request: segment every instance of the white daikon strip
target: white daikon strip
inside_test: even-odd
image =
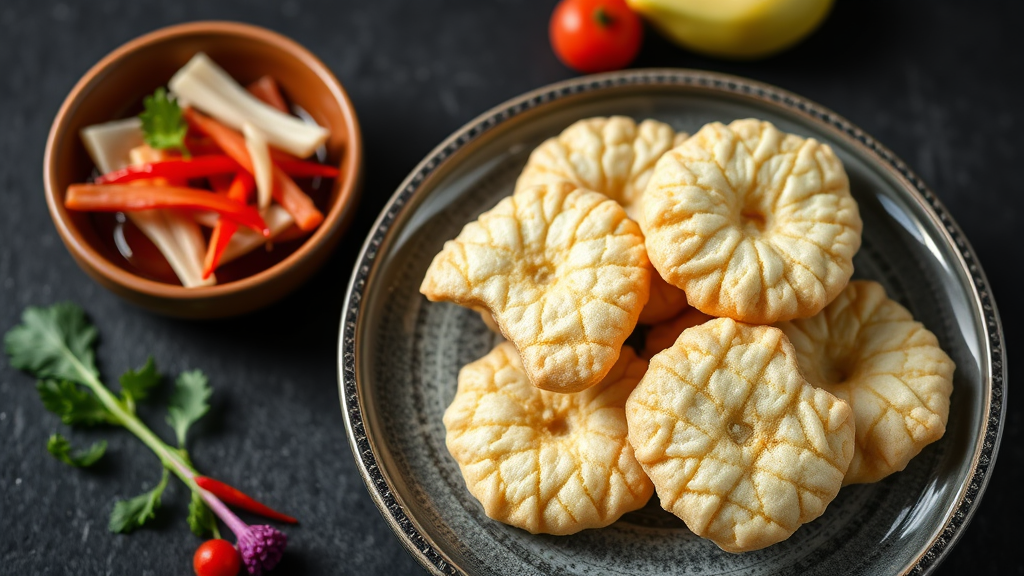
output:
[[[194,211],[192,214],[194,220],[200,225],[204,227],[211,228],[215,227],[220,217],[218,213],[214,211]]]
[[[99,171],[105,174],[124,168],[130,164],[129,154],[132,149],[144,144],[144,138],[141,126],[141,120],[137,117],[114,121],[89,126],[81,130],[80,135],[89,154]]]
[[[189,284],[185,287],[207,286],[216,284],[216,276],[211,273],[210,277],[204,280],[202,276],[206,249],[206,241],[199,226],[187,211],[164,209],[164,218],[173,237],[187,263],[189,279]]]
[[[257,205],[261,211],[266,210],[270,205],[272,197],[273,179],[273,166],[267,141],[264,134],[257,128],[248,122],[242,125],[242,131],[245,138],[246,147],[252,162],[257,192]]]
[[[307,123],[298,118],[281,112],[257,99],[207,56],[200,51],[172,77],[168,85],[177,97],[187,100],[193,107],[214,117],[232,128],[240,130],[247,121],[260,130],[266,137],[268,143],[280,149],[303,158],[310,156],[329,137],[329,132],[322,127]]]
[[[226,263],[250,252],[266,243],[267,239],[249,228],[239,228],[232,237],[221,258],[220,264]],[[271,240],[289,228],[294,224],[294,220],[288,212],[278,204],[273,204],[265,212],[263,216],[266,223],[271,232]]]
[[[164,210],[145,210],[125,213],[131,220],[153,243],[160,251],[166,259],[184,287],[189,288],[212,285],[216,283],[216,279],[213,274],[206,280],[202,280],[202,260],[196,261],[194,257],[181,248],[178,241],[180,222],[169,223]],[[192,221],[193,226],[197,225]]]

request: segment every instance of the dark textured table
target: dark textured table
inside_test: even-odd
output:
[[[550,53],[546,29],[552,2],[394,0],[297,2],[99,1],[5,0],[0,6],[0,331],[14,325],[24,307],[71,299],[84,307],[101,330],[100,364],[109,379],[153,355],[166,373],[202,367],[214,385],[213,410],[193,431],[192,453],[197,465],[301,518],[302,525],[289,529],[289,551],[277,574],[392,574],[420,572],[375,509],[357,473],[346,440],[337,398],[336,337],[343,295],[354,257],[370,224],[401,179],[437,142],[469,119],[509,97],[571,75]],[[356,104],[365,137],[366,173],[363,201],[344,243],[318,276],[282,303],[248,317],[214,322],[189,322],[158,317],[133,307],[96,285],[73,263],[50,222],[41,190],[42,153],[50,122],[73,83],[104,54],[137,35],[165,25],[196,19],[236,19],[276,29],[306,45],[334,70]],[[1024,5],[1016,2],[895,2],[840,0],[828,22],[804,44],[780,56],[759,63],[732,63],[702,58],[676,49],[651,33],[635,65],[701,68],[743,75],[794,91],[837,111],[889,146],[918,172],[946,204],[976,248],[1000,305],[1010,352],[1021,344],[1024,311],[1018,291],[1024,282],[1020,235],[1024,224],[1024,68],[1020,44]],[[42,408],[30,378],[0,360],[0,574],[187,574],[198,542],[185,525],[187,491],[173,480],[154,525],[126,537],[106,532],[112,502],[150,488],[159,478],[159,463],[137,439],[118,429],[69,430]],[[1023,574],[1019,522],[1024,516],[1024,439],[1020,395],[1010,390],[1007,426],[994,476],[977,516],[936,574]],[[108,456],[88,472],[68,468],[45,453],[46,438],[59,430],[80,444],[103,437],[110,441]],[[153,428],[170,438],[160,408],[142,409]]]

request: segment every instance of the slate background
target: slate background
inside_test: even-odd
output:
[[[23,307],[70,299],[84,306],[101,330],[100,364],[109,378],[153,355],[167,374],[199,366],[209,374],[215,389],[213,413],[195,429],[192,451],[196,464],[304,520],[289,531],[289,552],[277,574],[401,574],[421,572],[377,513],[356,471],[345,436],[337,399],[335,350],[343,293],[356,252],[379,209],[414,164],[447,134],[486,109],[520,93],[573,75],[551,55],[546,26],[553,2],[500,0],[259,2],[175,0],[92,1],[6,0],[0,4],[0,331],[15,325]],[[196,19],[238,19],[275,29],[305,44],[334,70],[357,106],[365,138],[366,174],[363,202],[343,245],[316,279],[276,306],[244,318],[206,323],[161,318],[128,305],[93,283],[74,265],[50,223],[42,192],[41,163],[48,128],[67,91],[93,63],[126,40],[161,26]],[[837,111],[889,146],[929,183],[957,219],[978,252],[1000,306],[1010,352],[1022,345],[1020,230],[1023,216],[1024,114],[1021,110],[1024,3],[840,0],[825,25],[798,48],[760,63],[732,63],[703,58],[677,49],[650,33],[636,65],[702,68],[747,76],[792,90]],[[14,371],[0,358],[0,574],[187,574],[197,541],[185,527],[187,492],[173,480],[156,525],[127,537],[105,532],[112,502],[148,489],[160,477],[157,462],[129,433],[107,429],[70,431],[42,408],[29,377]],[[1008,419],[995,474],[976,517],[937,574],[1024,574],[1018,526],[1024,514],[1024,445],[1021,428],[1022,398],[1011,390]],[[71,470],[45,453],[46,436],[59,429],[79,445],[100,437],[110,440],[109,455],[92,471]],[[155,428],[166,435],[160,410],[143,411]]]

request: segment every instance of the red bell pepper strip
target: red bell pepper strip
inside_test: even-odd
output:
[[[210,276],[218,266],[221,259],[231,239],[238,228],[237,224],[229,220],[223,219],[219,219],[211,234],[207,251],[204,260],[204,265],[202,275],[204,280],[210,277]]]
[[[274,158],[274,151],[272,148],[271,156],[275,165],[288,175],[295,178],[312,177],[337,178],[341,171],[336,167],[316,162],[287,158]]]
[[[177,158],[130,166],[96,177],[95,184],[115,184],[153,178],[167,178],[185,181],[190,179],[235,173],[243,169],[237,162],[225,154],[196,155],[189,159]],[[340,172],[337,168],[315,162],[301,160],[286,156],[274,161],[287,174],[294,177],[313,177],[336,178]]]
[[[238,224],[225,218],[220,218],[212,231],[206,255],[204,260],[203,279],[208,278],[218,266],[221,259],[232,237],[238,228]],[[227,198],[242,205],[246,205],[255,187],[255,183],[251,175],[245,172],[238,172],[227,191]]]
[[[304,230],[313,230],[323,221],[323,215],[309,198],[280,167],[274,166],[274,177],[273,198],[292,215],[299,227]],[[253,166],[246,147],[244,137],[239,133],[213,119],[202,114],[191,108],[186,108],[183,112],[186,121],[198,131],[208,136],[229,156],[251,174],[253,173]]]
[[[100,176],[95,180],[95,184],[105,184],[124,183],[136,180],[159,177],[180,179],[185,180],[206,177],[213,175],[237,172],[241,169],[237,162],[224,155],[195,156],[190,159],[177,158],[126,167]]]
[[[277,511],[261,503],[237,489],[224,483],[208,477],[196,475],[194,479],[197,485],[228,504],[265,517],[287,523],[296,524],[297,519]]]
[[[284,113],[290,114],[289,110],[283,96],[275,79],[269,75],[265,75],[247,86],[247,90],[258,99]]]
[[[131,211],[161,208],[180,208],[196,210],[212,210],[217,212],[223,217],[253,229],[268,238],[271,232],[255,208],[240,204],[221,195],[204,190],[176,186],[128,185],[110,184],[106,185],[74,184],[68,187],[64,205],[69,209],[81,211]]]
[[[252,176],[248,172],[241,171],[236,174],[227,191],[227,197],[243,205],[247,205],[252,199],[253,194],[255,190],[255,182]]]
[[[241,170],[234,174],[218,174],[207,177],[207,180],[212,190],[217,193],[226,194],[228,191],[237,174],[249,174],[243,170]]]

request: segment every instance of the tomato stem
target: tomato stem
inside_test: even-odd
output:
[[[606,10],[604,6],[600,6],[595,8],[593,16],[598,25],[603,28],[608,28],[616,21]]]

